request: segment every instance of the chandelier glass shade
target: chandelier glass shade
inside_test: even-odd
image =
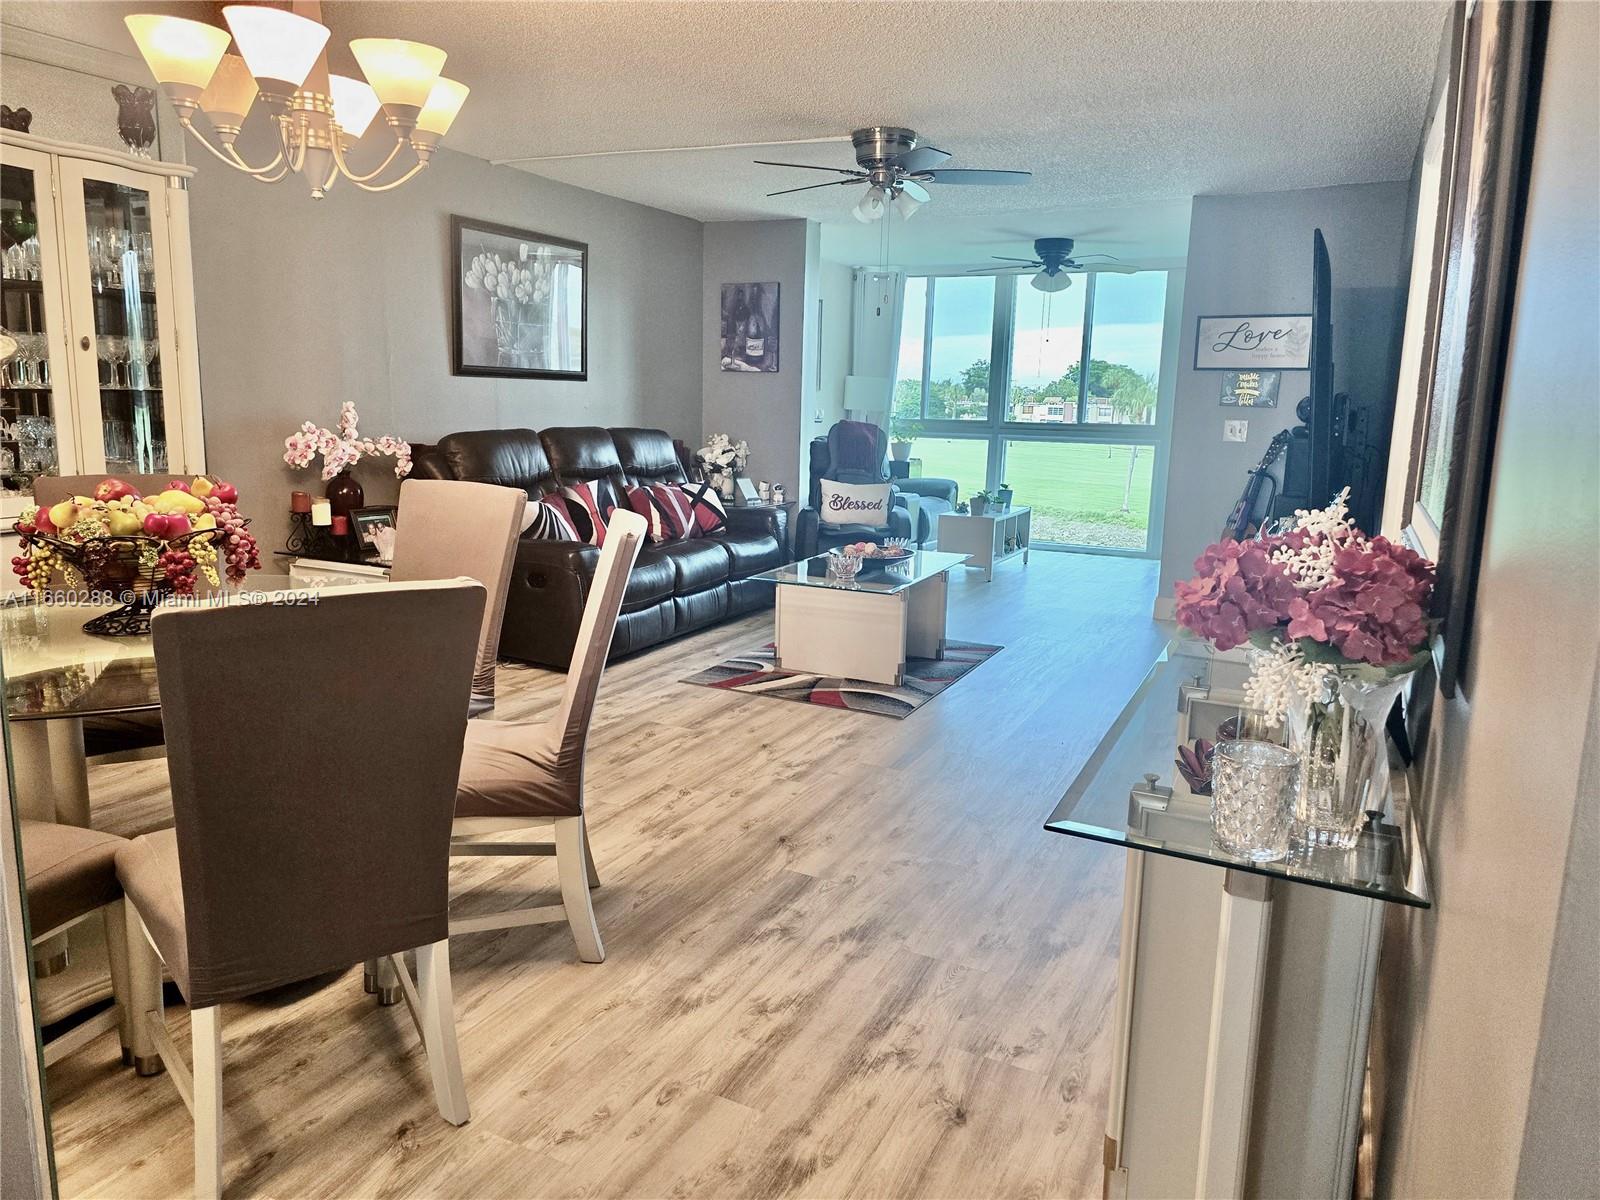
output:
[[[228,30],[190,19],[144,14],[124,19],[148,66],[177,111],[181,124],[217,158],[263,182],[277,182],[293,172],[301,175],[318,199],[342,177],[363,190],[377,192],[396,188],[424,169],[466,100],[470,89],[441,75],[447,52],[426,44],[391,38],[356,38],[349,45],[365,79],[328,73],[325,53],[331,32],[319,22],[282,9],[235,3],[221,9]],[[235,145],[247,114],[259,102],[277,131],[277,155],[261,165],[246,161]],[[373,171],[353,171],[345,156],[382,111],[394,140],[387,157]],[[404,171],[390,171],[408,148],[414,161]],[[209,137],[194,120],[203,113],[214,135]]]

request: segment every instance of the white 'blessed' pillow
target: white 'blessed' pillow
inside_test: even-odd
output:
[[[821,501],[820,522],[827,525],[858,524],[875,527],[887,526],[890,503],[891,487],[890,483],[868,484],[851,484],[825,479],[821,480]]]

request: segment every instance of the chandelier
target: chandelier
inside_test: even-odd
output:
[[[447,52],[425,44],[392,38],[358,38],[349,47],[365,79],[329,73],[324,52],[331,31],[316,20],[278,8],[235,3],[221,9],[227,30],[195,20],[150,14],[127,16],[124,21],[161,88],[172,102],[183,127],[221,161],[263,182],[276,183],[294,171],[306,181],[314,198],[321,199],[341,176],[366,192],[384,192],[400,186],[423,169],[463,105],[470,89],[441,75]],[[277,154],[271,161],[256,166],[242,157],[235,144],[247,114],[258,100],[277,130]],[[382,111],[395,139],[387,157],[371,171],[356,172],[345,157]],[[395,166],[408,146],[414,159],[410,167],[383,182],[375,182]],[[215,145],[195,123],[195,113],[203,113],[215,134]]]

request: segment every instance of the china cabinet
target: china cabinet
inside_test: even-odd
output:
[[[33,477],[42,474],[192,474],[205,470],[186,183],[194,168],[10,131],[0,132],[0,268],[0,325],[19,342],[19,352],[0,377],[0,522],[7,526],[31,496]]]

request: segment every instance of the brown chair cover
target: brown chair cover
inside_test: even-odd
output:
[[[521,489],[461,481],[406,479],[401,485],[391,582],[462,577],[477,579],[487,590],[487,600],[479,639],[471,710],[474,716],[493,707],[497,653],[513,560],[528,498]]]
[[[593,710],[627,584],[645,534],[646,522],[639,514],[617,510],[608,521],[606,539],[582,619],[560,711],[551,723],[475,721],[469,725],[463,754],[455,816],[573,816],[581,814],[584,748]]]
[[[19,824],[30,928],[35,938],[121,898],[122,893],[113,862],[118,848],[127,844],[125,839],[112,834],[66,824],[20,819]]]
[[[191,1008],[209,1006],[372,958],[436,942],[447,936],[447,870],[451,817],[472,669],[485,595],[476,581],[454,580],[286,594],[308,602],[157,610],[152,630],[167,730],[175,830],[137,839],[117,854],[118,874]]]

